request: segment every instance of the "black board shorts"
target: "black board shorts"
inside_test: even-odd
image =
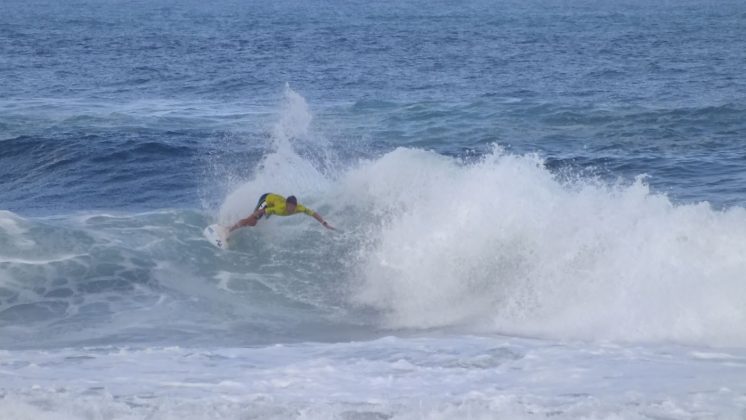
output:
[[[260,209],[264,209],[266,206],[266,197],[270,194],[268,193],[264,193],[259,199],[255,208],[255,212]],[[261,219],[263,215],[260,215],[256,220]]]

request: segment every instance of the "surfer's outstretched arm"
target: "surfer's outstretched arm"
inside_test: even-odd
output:
[[[332,230],[336,230],[336,229],[326,222],[318,213],[314,211],[313,214],[310,215],[326,228]]]

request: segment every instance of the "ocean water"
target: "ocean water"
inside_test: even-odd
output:
[[[235,1],[3,0],[0,4],[0,419],[715,419],[746,419],[746,3],[739,1],[465,1]],[[340,230],[330,233],[308,217],[272,218],[233,234],[227,252],[211,246],[200,233],[210,223],[231,224],[250,213],[261,193],[294,194]]]

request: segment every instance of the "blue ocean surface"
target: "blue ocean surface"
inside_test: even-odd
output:
[[[641,0],[417,1],[387,2],[339,1],[3,0],[0,4],[0,419],[544,419],[743,419],[746,411],[746,2],[734,0],[645,2]],[[228,251],[213,247],[201,233],[211,223],[230,225],[247,216],[266,191],[295,196],[339,229],[330,233],[308,216],[272,217],[231,235]]]

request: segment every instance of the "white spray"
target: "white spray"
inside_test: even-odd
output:
[[[700,342],[715,344],[745,344],[746,340],[746,213],[741,207],[718,213],[707,204],[675,205],[664,195],[652,194],[640,178],[630,185],[603,185],[583,179],[569,185],[558,182],[537,157],[508,155],[498,148],[477,164],[466,164],[422,150],[399,149],[349,172],[340,182],[351,202],[373,211],[360,256],[355,301],[382,311],[386,326],[417,328],[456,326],[509,333],[574,338]]]

